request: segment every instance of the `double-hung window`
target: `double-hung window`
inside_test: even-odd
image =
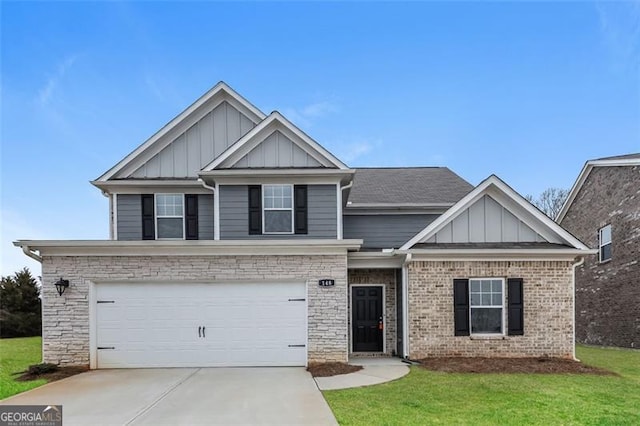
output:
[[[263,233],[268,234],[289,234],[293,233],[293,185],[278,185],[271,184],[267,185],[263,185]]]
[[[612,244],[612,232],[611,225],[607,225],[599,230],[599,261],[604,262],[611,259],[612,255],[612,250],[611,252]]]
[[[504,329],[503,325],[504,319],[504,280],[500,278],[469,279],[470,292],[470,316],[471,334],[502,334]]]
[[[184,239],[184,194],[156,194],[155,198],[156,210],[156,239]]]

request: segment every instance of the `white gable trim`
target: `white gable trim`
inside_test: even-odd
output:
[[[491,175],[442,215],[402,246],[399,250],[408,250],[416,244],[427,240],[483,196],[488,194],[501,203],[510,204],[513,214],[536,232],[551,242],[558,238],[566,244],[580,250],[590,250],[585,245],[530,203],[496,176]],[[528,217],[524,217],[523,212],[527,213]]]
[[[158,131],[132,152],[96,180],[97,181],[105,181],[115,176],[117,173],[126,168],[131,169],[132,172],[138,169],[139,167],[172,142],[171,138],[167,138],[164,144],[157,144],[158,141],[173,131],[187,120],[192,124],[196,122],[224,101],[228,102],[255,122],[259,122],[267,116],[225,83],[221,81]],[[195,114],[200,107],[213,100],[217,96],[219,99],[212,106],[199,114]]]
[[[636,166],[640,165],[640,158],[634,159],[620,159],[598,160],[591,160],[586,162],[570,191],[569,194],[555,220],[559,223],[563,220],[565,216],[591,171],[595,167],[609,167],[632,166]]]
[[[278,130],[288,137],[299,147],[325,167],[343,169],[348,169],[348,167],[332,154],[294,125],[277,111],[274,111],[265,119],[231,146],[217,158],[202,169],[204,172],[213,170],[217,168],[230,168],[238,161],[254,149],[260,143],[275,131]]]

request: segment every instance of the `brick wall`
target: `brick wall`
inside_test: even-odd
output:
[[[306,281],[308,288],[308,362],[347,361],[347,255],[325,255],[320,256],[183,256],[175,257],[163,256],[143,257],[139,256],[71,257],[44,257],[43,262],[43,282],[52,283],[61,276],[70,281],[70,287],[62,297],[58,296],[53,285],[43,285],[43,361],[65,365],[85,365],[89,363],[89,284],[107,280],[173,280],[177,281],[190,280],[206,282],[216,281],[292,279]],[[335,287],[318,287],[317,279],[334,278]]]
[[[385,330],[386,352],[388,355],[395,353],[396,345],[396,335],[397,331],[396,324],[397,320],[396,301],[396,290],[395,269],[352,269],[348,271],[349,284],[385,284],[385,311],[386,315],[385,322]],[[351,330],[351,320],[350,303],[348,316],[349,322],[349,330]],[[352,349],[351,340],[351,331],[349,334],[349,348]],[[351,292],[349,292],[349,300],[351,297]]]
[[[598,248],[598,230],[609,223],[612,228],[612,259],[605,263],[600,263],[598,255],[588,256],[583,266],[576,270],[576,339],[580,342],[599,345],[640,348],[640,166],[622,167],[594,167],[587,178],[561,223],[563,227],[572,233],[591,248]]]
[[[414,359],[432,356],[523,357],[530,356],[573,357],[573,326],[572,264],[565,261],[476,261],[455,262],[451,261],[416,261],[409,264],[408,278],[409,328],[409,356]],[[466,336],[454,336],[453,278],[498,277],[523,279],[524,309],[524,336],[505,336],[499,339],[483,339]]]

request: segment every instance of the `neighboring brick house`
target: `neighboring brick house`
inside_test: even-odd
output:
[[[579,342],[597,345],[640,348],[640,153],[587,161],[570,192],[568,197],[556,221],[589,246],[598,249],[598,254],[587,256],[585,263],[576,270],[576,337]]]
[[[574,356],[573,264],[592,251],[492,174],[475,188],[445,167],[373,168],[351,169],[277,112],[266,115],[225,84],[221,82],[93,183],[110,201],[110,239],[97,241],[16,241],[26,254],[43,262],[43,361],[64,364],[89,364],[90,368],[218,366],[304,366],[309,362],[346,361],[353,354],[396,355],[415,359],[430,355],[467,356]]]

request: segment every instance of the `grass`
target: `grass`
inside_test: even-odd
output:
[[[41,337],[31,337],[27,338],[22,338],[0,339],[0,400],[16,394],[45,384],[47,380],[43,379],[25,382],[19,382],[15,381],[16,376],[12,373],[26,371],[29,365],[37,364],[41,362]]]
[[[340,424],[347,425],[423,425],[427,424],[466,425],[520,425],[524,424],[557,425],[585,424],[590,425],[637,425],[640,421],[640,350],[609,349],[578,346],[577,357],[587,364],[613,371],[620,376],[603,376],[568,374],[541,375],[527,374],[470,374],[433,372],[414,366],[408,375],[396,381],[374,386],[334,391],[325,391],[324,395]]]

